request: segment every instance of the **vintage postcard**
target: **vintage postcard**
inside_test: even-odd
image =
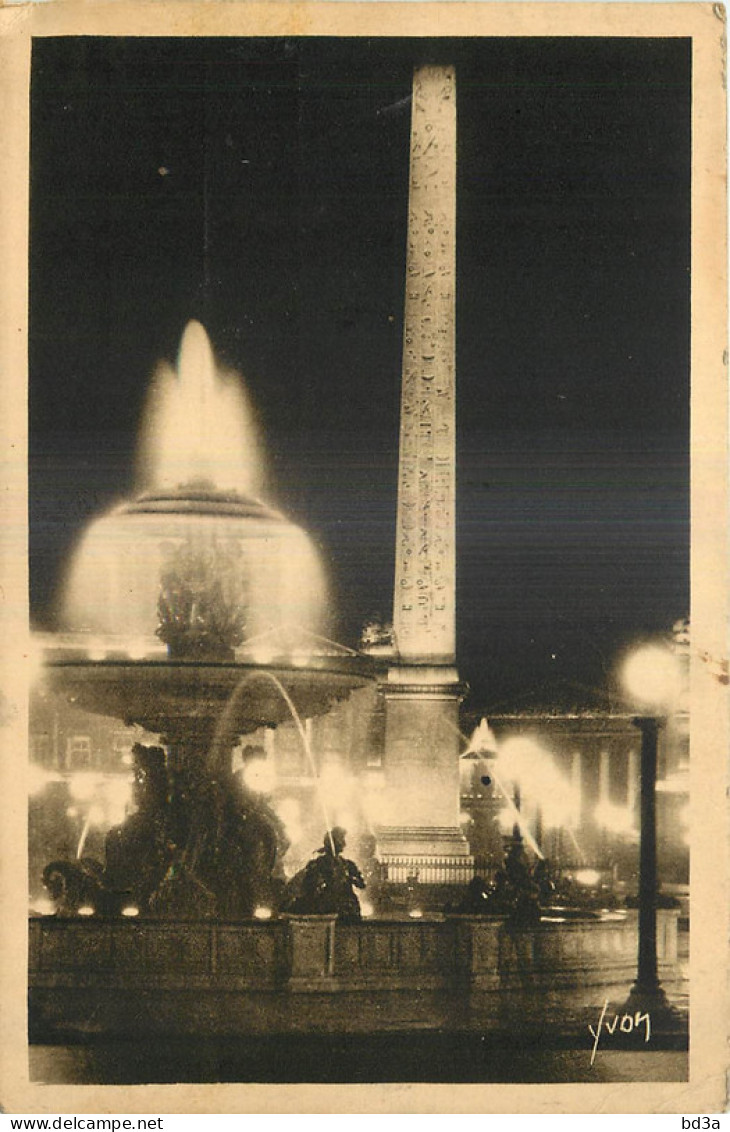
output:
[[[3,642],[2,1107],[10,1113],[721,1112],[725,1105],[727,1006],[727,503],[725,9],[711,4],[52,3],[0,10],[2,77]]]

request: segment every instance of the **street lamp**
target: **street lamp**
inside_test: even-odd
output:
[[[640,779],[640,830],[638,950],[637,976],[629,997],[627,1009],[656,1012],[669,1010],[667,1000],[658,978],[656,926],[657,886],[656,796],[658,735],[670,706],[677,693],[678,675],[674,658],[667,648],[657,645],[646,645],[636,650],[625,662],[622,675],[625,689],[640,712],[632,721],[641,734]]]

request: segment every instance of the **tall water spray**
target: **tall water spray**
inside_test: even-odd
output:
[[[163,362],[155,373],[146,404],[139,447],[138,472],[139,485],[147,489],[175,489],[186,484],[208,484],[220,491],[259,496],[264,482],[262,449],[258,427],[247,392],[238,375],[217,365],[206,331],[198,321],[192,321],[187,326],[181,342],[177,369]]]
[[[261,446],[253,415],[239,377],[217,365],[206,332],[199,322],[191,322],[183,335],[176,369],[164,364],[156,372],[146,406],[138,460],[139,493],[89,525],[75,553],[66,584],[62,609],[62,628],[133,640],[142,650],[159,638],[167,644],[171,656],[222,658],[246,640],[289,625],[318,633],[324,627],[325,587],[322,567],[309,537],[257,497],[263,481]]]

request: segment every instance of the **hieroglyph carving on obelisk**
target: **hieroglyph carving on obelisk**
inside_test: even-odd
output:
[[[410,158],[410,184],[402,382],[394,619],[395,643],[401,662],[445,665],[455,662],[455,254],[456,120],[455,75],[453,67],[423,66],[414,74]]]

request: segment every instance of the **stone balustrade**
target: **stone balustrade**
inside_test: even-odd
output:
[[[419,856],[397,856],[386,854],[380,858],[386,874],[385,879],[390,884],[406,884],[410,878],[416,876],[420,885],[439,884],[449,884],[457,887],[467,885],[474,875],[474,858],[470,856],[457,857]]]

